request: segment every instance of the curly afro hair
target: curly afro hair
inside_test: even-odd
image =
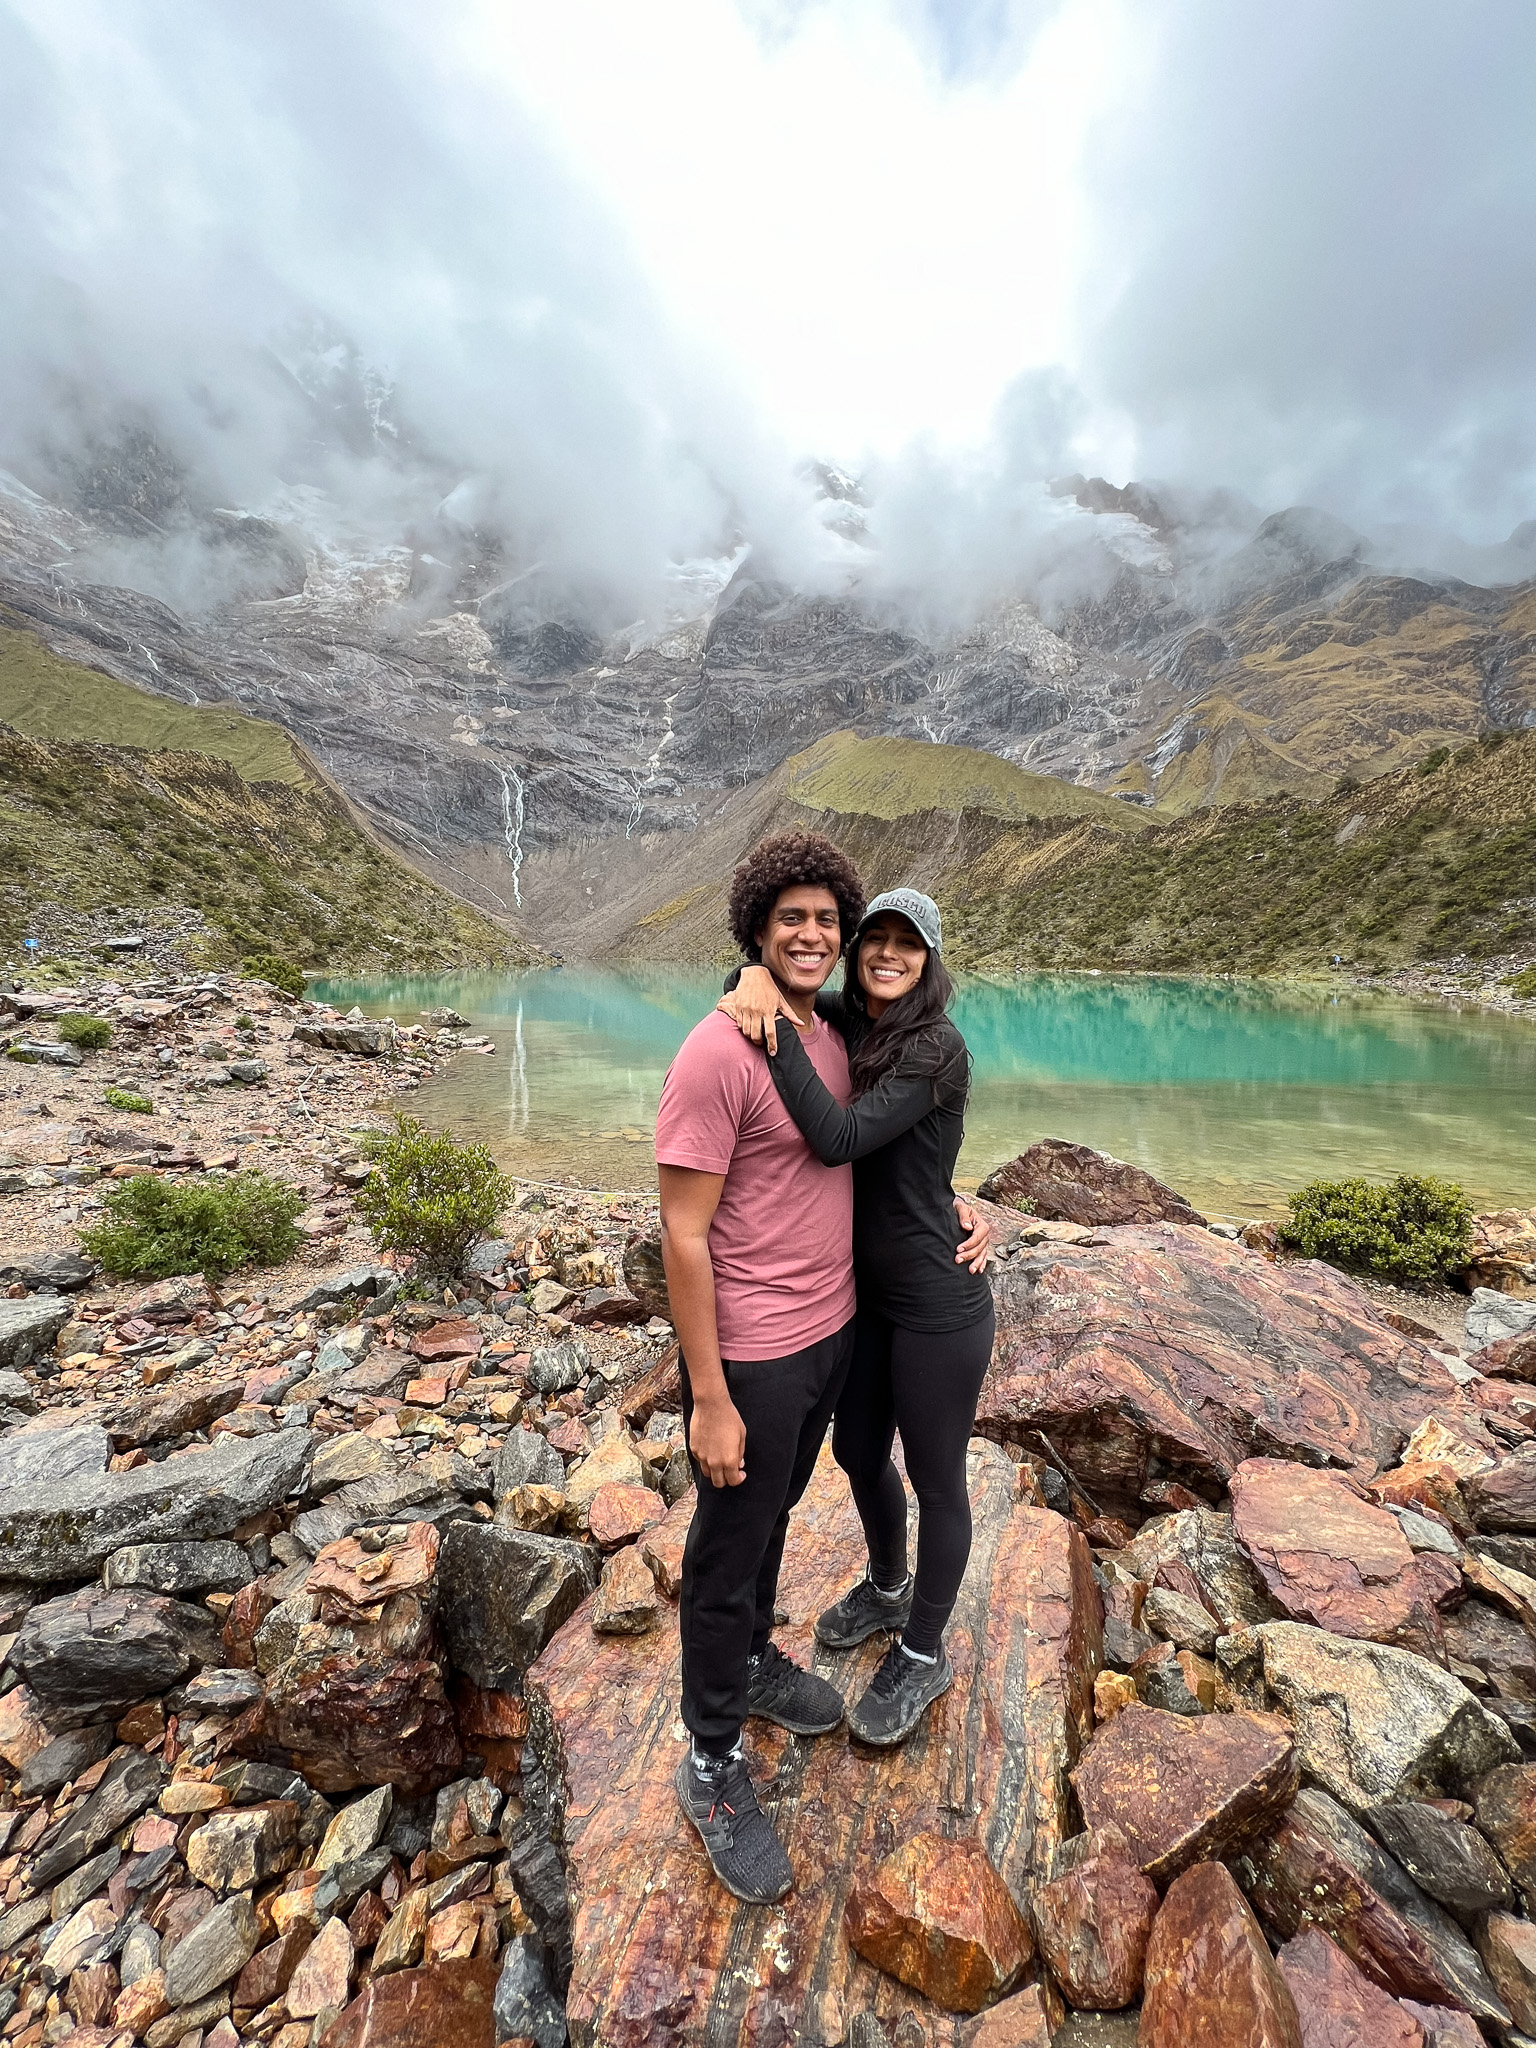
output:
[[[756,935],[764,928],[776,898],[786,889],[802,885],[826,886],[837,900],[842,947],[846,949],[865,910],[865,894],[854,864],[832,841],[820,834],[792,831],[764,838],[734,870],[729,901],[729,918],[732,935],[749,961],[761,959]]]

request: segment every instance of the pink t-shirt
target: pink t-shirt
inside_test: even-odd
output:
[[[667,1073],[657,1115],[655,1149],[658,1163],[726,1176],[709,1235],[720,1349],[726,1359],[750,1360],[788,1356],[839,1330],[854,1314],[851,1166],[826,1167],[816,1158],[782,1103],[764,1056],[723,1013],[712,1012],[688,1035]],[[842,1038],[818,1018],[813,1035],[802,1040],[828,1091],[845,1107],[852,1097]]]

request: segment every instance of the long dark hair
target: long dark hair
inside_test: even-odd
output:
[[[941,1029],[954,994],[953,984],[936,951],[928,947],[922,974],[913,988],[890,1003],[878,1019],[870,1019],[858,970],[859,952],[864,941],[861,935],[849,946],[844,977],[844,1001],[856,1022],[851,1038],[849,1072],[855,1096],[864,1095],[894,1070],[931,1077],[940,1106],[963,1108],[970,1084],[970,1055],[958,1031]]]

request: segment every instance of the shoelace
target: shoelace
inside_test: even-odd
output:
[[[897,1644],[887,1654],[871,1680],[870,1690],[883,1697],[895,1693],[899,1688],[908,1667],[915,1671],[922,1669],[914,1660],[905,1658],[900,1648]]]
[[[801,1676],[800,1668],[774,1643],[770,1641],[758,1658],[759,1676],[772,1684],[781,1685],[789,1674]]]
[[[730,1832],[733,1840],[735,1828],[743,1820],[749,1817],[756,1804],[755,1795],[752,1790],[750,1777],[746,1777],[747,1791],[751,1804],[744,1800],[739,1789],[733,1783],[731,1787],[741,1804],[740,1809],[729,1802],[724,1796],[726,1784],[736,1773],[724,1772],[720,1786],[712,1786],[712,1800],[706,1824],[714,1822],[717,1811],[723,1810],[731,1818],[732,1826]]]

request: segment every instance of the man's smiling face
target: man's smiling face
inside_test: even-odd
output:
[[[827,980],[841,953],[841,934],[837,898],[826,886],[805,884],[787,888],[776,898],[766,923],[756,936],[763,964],[788,997],[808,1004]]]

